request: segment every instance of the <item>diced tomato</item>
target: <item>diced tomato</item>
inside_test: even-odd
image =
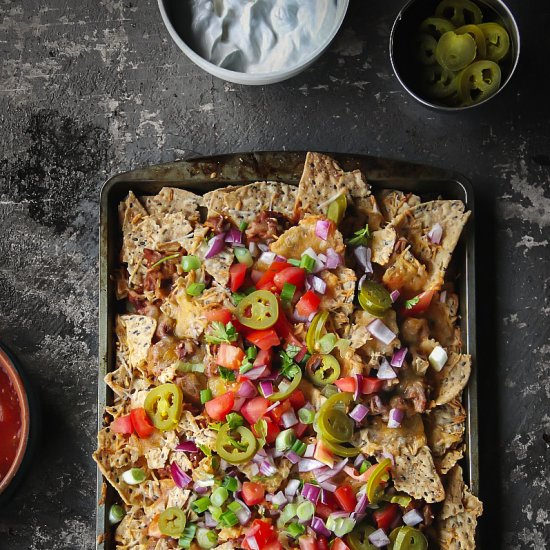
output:
[[[274,287],[275,286],[273,282],[275,275],[286,268],[291,267],[289,263],[285,262],[273,262],[269,267],[264,273],[257,283],[256,286],[257,289],[261,289],[266,285],[271,286],[272,282]]]
[[[260,547],[260,550],[283,550],[283,548],[275,534],[263,547]]]
[[[409,309],[405,307],[400,311],[400,314],[405,317],[415,316],[420,314],[427,310],[430,305],[433,296],[435,292],[434,290],[430,290],[422,293],[417,296],[418,302]]]
[[[263,397],[259,396],[254,398],[247,401],[241,408],[240,412],[249,423],[250,425],[254,425],[265,413],[270,404],[269,400]]]
[[[349,546],[341,539],[340,538],[336,538],[333,542],[331,546],[331,550],[350,550]]]
[[[283,309],[279,302],[279,313],[278,318],[273,328],[275,329],[278,335],[282,338],[286,338],[293,334],[293,326],[288,319],[285,314]]]
[[[304,358],[307,352],[307,347],[301,343],[295,338],[294,337],[295,342],[291,342],[295,345],[301,346],[301,350],[297,353],[294,359],[295,363],[300,363]]]
[[[375,393],[381,390],[384,385],[384,381],[374,377],[368,377],[364,376],[362,384],[362,389],[361,393],[366,394],[370,394]],[[355,377],[345,377],[339,379],[335,381],[335,385],[343,392],[355,392],[357,380]]]
[[[334,493],[339,503],[341,508],[345,511],[350,513],[354,511],[357,504],[357,500],[354,493],[353,489],[348,485],[342,485],[335,490]]]
[[[317,537],[317,550],[329,550],[329,546],[326,537],[319,535]]]
[[[288,400],[285,400],[280,403],[280,405],[270,411],[269,414],[275,423],[281,426],[281,418],[285,412],[292,410],[292,406]]]
[[[302,535],[299,539],[300,550],[317,550],[317,547],[316,540],[313,536],[309,535]]]
[[[258,483],[250,482],[243,482],[242,489],[243,499],[248,506],[259,504],[264,500],[265,492],[264,486]],[[249,533],[255,529],[254,534],[259,545],[261,539],[264,543],[268,541],[272,534],[270,525],[260,520],[255,520],[252,525]],[[261,525],[255,528],[256,522],[260,522]],[[263,526],[264,523],[266,527]]]
[[[230,344],[222,343],[219,347],[216,358],[216,364],[220,365],[226,368],[233,370],[238,370],[240,367],[245,356],[244,351],[240,347],[234,346]]]
[[[306,277],[306,273],[304,269],[299,267],[290,266],[279,272],[275,275],[273,281],[278,289],[281,290],[283,289],[285,283],[291,284],[295,286],[297,290],[301,290],[304,288]]]
[[[296,389],[288,398],[292,406],[295,410],[297,410],[301,408],[305,405],[306,401],[303,393],[300,389]]]
[[[269,329],[265,330],[257,330],[250,333],[246,335],[247,340],[262,350],[267,350],[271,348],[280,344],[280,340],[276,333],[274,329]]]
[[[308,427],[307,425],[300,422],[297,423],[297,424],[293,426],[293,429],[296,436],[298,438],[302,437]]]
[[[267,444],[271,444],[275,442],[277,436],[281,431],[278,425],[269,417],[265,417],[266,422],[267,426],[267,433],[265,437]],[[260,437],[255,428],[252,424],[251,429],[255,437]]]
[[[123,416],[117,418],[112,421],[109,427],[111,432],[128,435],[133,433],[134,430],[131,417],[131,413],[127,415]]]
[[[373,514],[373,519],[377,522],[377,526],[387,532],[390,528],[397,517],[399,510],[399,506],[396,504],[389,504],[382,509],[376,510]]]
[[[130,413],[132,424],[134,429],[140,438],[146,439],[152,435],[155,429],[148,415],[144,408],[132,409]]]
[[[316,506],[316,508],[315,515],[320,517],[321,519],[326,520],[328,519],[329,515],[335,511],[336,511],[336,509],[328,505],[324,504],[319,501]]]
[[[307,317],[318,310],[321,300],[321,299],[314,291],[310,290],[304,293],[296,305],[296,310],[298,314],[303,317]]]
[[[232,317],[231,313],[228,309],[224,308],[218,308],[212,310],[206,311],[204,315],[208,321],[213,322],[215,321],[223,323],[224,325],[230,322]]]
[[[254,367],[266,366],[271,367],[273,358],[273,349],[269,349],[267,350],[261,350],[259,351],[253,364]]]
[[[247,266],[244,264],[237,263],[232,265],[231,266],[229,271],[230,275],[230,287],[232,292],[236,292],[243,284],[245,280],[246,276]]]
[[[225,419],[226,415],[233,409],[235,399],[234,392],[228,392],[205,403],[205,408],[207,413],[212,419],[220,421]]]

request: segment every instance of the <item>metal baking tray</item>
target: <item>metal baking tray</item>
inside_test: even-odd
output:
[[[156,194],[164,186],[181,187],[200,194],[228,184],[237,185],[263,180],[280,181],[297,185],[303,169],[306,152],[257,152],[204,157],[153,166],[116,175],[107,181],[101,190],[100,209],[100,321],[98,391],[98,430],[104,426],[104,407],[112,404],[113,394],[104,382],[104,377],[114,366],[115,355],[114,320],[119,307],[115,297],[114,284],[110,276],[120,263],[121,236],[117,209],[119,203],[131,189],[138,195]],[[472,375],[464,395],[464,405],[468,413],[465,439],[467,450],[463,463],[465,479],[475,495],[479,493],[478,429],[475,311],[474,193],[469,181],[461,175],[429,166],[369,156],[326,153],[335,158],[345,170],[360,169],[374,189],[392,188],[415,193],[426,199],[438,197],[462,200],[472,213],[455,252],[449,273],[454,274],[460,299],[460,320],[464,351],[473,357]],[[115,492],[103,478],[98,469],[97,494],[96,550],[114,550],[113,533],[108,520],[108,510],[115,497]]]

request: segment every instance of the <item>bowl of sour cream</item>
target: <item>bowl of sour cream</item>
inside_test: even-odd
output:
[[[249,85],[263,85],[279,82],[295,76],[311,65],[327,48],[340,28],[348,8],[349,0],[157,0],[163,21],[175,43],[192,61],[204,70],[217,77],[230,82]]]

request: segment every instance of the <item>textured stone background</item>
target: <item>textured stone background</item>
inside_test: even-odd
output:
[[[192,65],[168,38],[154,0],[0,1],[0,338],[16,351],[37,389],[43,406],[44,435],[31,472],[8,508],[0,511],[0,548],[14,550],[92,549],[94,542],[95,468],[91,460],[96,429],[98,197],[102,182],[113,174],[139,166],[178,159],[192,151],[205,154],[262,149],[313,149],[365,153],[435,164],[462,172],[474,181],[477,196],[479,359],[481,403],[482,494],[487,512],[483,519],[485,548],[545,548],[550,546],[550,448],[542,437],[550,431],[550,228],[548,71],[550,6],[547,0],[509,0],[523,31],[524,49],[519,70],[510,87],[500,97],[481,109],[457,115],[444,115],[425,109],[406,96],[393,76],[387,54],[388,31],[401,2],[396,0],[352,0],[349,16],[331,50],[307,72],[284,84],[251,89],[218,81]]]

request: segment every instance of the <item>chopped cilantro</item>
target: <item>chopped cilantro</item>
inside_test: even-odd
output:
[[[405,302],[405,308],[408,309],[412,309],[413,307],[419,303],[419,296],[415,296],[415,297]]]
[[[236,381],[235,372],[231,370],[221,366],[218,366],[219,373],[222,379],[228,381]]]
[[[286,351],[280,351],[281,364],[280,371],[282,375],[286,377],[287,379],[292,380],[297,374],[300,368],[293,360]]]
[[[206,336],[206,341],[211,344],[229,343],[233,342],[237,340],[237,332],[234,326],[230,322],[225,325],[219,321],[215,321],[211,323],[211,331]]]
[[[347,244],[355,246],[367,245],[369,240],[371,236],[368,224],[364,228],[355,232],[353,237],[347,240]]]
[[[301,347],[293,344],[289,344],[286,348],[286,354],[287,354],[289,358],[294,359],[302,349]]]
[[[227,414],[226,419],[227,423],[232,430],[243,425],[243,417],[239,414],[234,412],[230,412],[232,413]]]

